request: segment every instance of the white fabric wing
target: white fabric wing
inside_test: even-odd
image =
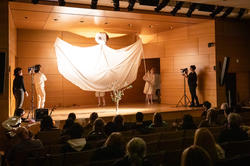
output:
[[[55,48],[57,59],[58,69],[61,74],[68,80],[79,87],[84,90],[91,91],[99,91],[104,92],[122,88],[130,84],[135,80],[137,76],[137,72],[140,64],[140,58],[143,53],[142,41],[140,40],[129,46],[121,49],[116,50],[108,47],[104,44],[100,44],[95,46],[89,47],[82,47],[74,46],[64,41],[59,38],[58,37],[55,43]]]

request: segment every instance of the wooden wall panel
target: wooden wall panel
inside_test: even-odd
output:
[[[246,21],[222,21],[218,20],[215,22],[216,38],[216,62],[219,67],[219,63],[223,64],[223,60],[225,56],[230,57],[229,72],[236,73],[236,93],[237,103],[240,104],[249,101],[250,96],[250,92],[249,88],[250,84],[249,76],[250,72],[250,63],[249,65],[250,59],[250,33],[249,31],[250,27],[250,23]],[[218,104],[221,104],[222,102],[226,102],[225,87],[221,87],[218,83],[217,87],[218,91],[217,92]],[[219,78],[221,71],[218,67],[217,74],[217,80]]]
[[[215,63],[215,47],[208,48],[208,42],[215,42],[214,25],[214,21],[208,21],[203,23],[192,25],[182,28],[176,29],[158,34],[158,38],[160,43],[164,43],[165,47],[165,54],[161,58],[161,85],[162,103],[173,104],[177,104],[178,100],[183,96],[184,81],[180,69],[188,67],[193,64],[197,66],[198,81],[198,86],[197,91],[199,99],[201,103],[206,100],[210,101],[215,107],[217,103],[216,99],[216,73],[214,69]],[[186,85],[187,91],[186,91],[190,99],[190,95],[187,83]]]
[[[27,90],[31,92],[31,75],[29,75],[27,71],[28,67],[38,64],[42,65],[41,71],[44,72],[48,79],[46,83],[46,107],[51,107],[55,105],[60,106],[94,105],[97,104],[97,100],[95,96],[94,92],[83,91],[78,87],[74,85],[63,77],[58,71],[56,57],[54,47],[54,43],[57,37],[59,37],[68,42],[74,45],[83,46],[89,46],[96,45],[95,39],[91,38],[87,38],[68,32],[51,31],[35,30],[30,30],[18,29],[17,38],[17,66],[23,67],[24,75],[24,79]],[[125,95],[122,101],[123,102],[127,103],[144,102],[144,93],[143,95],[144,82],[142,78],[144,74],[144,70],[143,65],[141,65],[138,72],[138,78],[133,84],[133,88],[125,92],[128,95]],[[128,36],[123,36],[119,38],[113,38],[108,41],[107,45],[113,48],[121,48],[130,45],[136,41],[136,38],[133,34]],[[24,108],[30,108],[31,93],[29,98],[25,98]],[[108,104],[112,103],[109,93],[106,93],[106,99]]]

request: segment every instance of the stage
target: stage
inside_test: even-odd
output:
[[[127,121],[131,121],[135,119],[134,115],[138,112],[143,112],[145,115],[145,119],[152,119],[153,114],[156,112],[161,112],[165,120],[166,119],[173,119],[180,118],[185,114],[190,114],[194,116],[195,117],[200,116],[202,109],[202,107],[176,107],[176,105],[158,104],[148,105],[143,103],[140,103],[136,104],[124,104],[120,105],[118,114],[123,115],[124,117]],[[90,114],[93,112],[97,112],[99,116],[105,119],[109,119],[116,115],[116,112],[115,105],[110,105],[103,107],[92,106],[94,105],[90,106],[83,106],[65,107],[61,107],[57,108],[53,111],[52,116],[55,121],[58,121],[67,119],[68,114],[72,112],[76,113],[77,119],[88,119]],[[51,111],[50,109],[49,112]]]

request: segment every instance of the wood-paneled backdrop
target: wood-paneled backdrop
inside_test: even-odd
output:
[[[171,104],[176,104],[183,94],[183,77],[180,72],[181,67],[182,68],[188,67],[193,64],[197,65],[198,83],[198,95],[201,103],[205,100],[210,100],[216,107],[216,72],[214,71],[215,61],[215,47],[208,48],[208,42],[215,42],[214,21],[207,21],[201,24],[189,25],[183,28],[179,28],[160,33],[154,35],[152,40],[148,43],[144,43],[144,48],[145,58],[160,58],[161,78],[161,87],[162,103]],[[60,37],[64,40],[74,45],[85,46],[96,45],[94,39],[90,39],[67,32],[35,30],[25,30],[19,29],[17,33],[17,66],[24,68],[24,74],[26,86],[30,93],[30,84],[31,76],[27,72],[27,68],[36,64],[40,64],[43,66],[42,70],[46,75],[48,79],[46,83],[46,90],[47,94],[46,107],[50,107],[53,105],[63,106],[82,105],[96,105],[96,99],[93,92],[89,92],[83,91],[62,77],[57,69],[56,58],[53,45],[56,37]],[[122,102],[127,103],[133,103],[144,102],[144,96],[142,92],[143,91],[144,83],[141,78],[144,71],[143,66],[141,65],[138,76],[133,88],[127,91]],[[132,35],[111,39],[108,43],[108,45],[113,48],[121,48],[135,42],[136,37]],[[25,108],[30,108],[30,97],[25,99]],[[106,94],[108,103],[112,103],[108,94]],[[190,99],[189,91],[187,85],[187,93]]]
[[[179,28],[160,33],[157,34],[152,42],[147,44],[144,46],[145,56],[148,57],[160,57],[161,66],[161,91],[162,103],[173,104],[177,104],[178,100],[183,96],[184,82],[182,74],[180,69],[185,68],[189,68],[190,65],[196,65],[197,69],[198,79],[198,87],[197,89],[199,100],[201,103],[206,100],[210,101],[214,105],[212,106],[217,106],[216,91],[216,71],[214,70],[215,62],[215,47],[208,47],[208,43],[215,42],[215,28],[214,21],[213,20],[202,23],[193,25],[189,25],[183,28]],[[188,87],[187,85],[187,94],[190,100],[191,99]]]
[[[233,20],[234,21],[217,20],[215,25],[216,29],[216,52],[217,66],[219,66],[219,63],[223,64],[223,60],[225,56],[230,57],[230,62],[228,72],[236,73],[236,97],[238,104],[243,104],[248,101],[249,101],[250,97],[250,21],[246,22],[242,21],[241,22]],[[221,87],[218,83],[217,85],[218,93],[217,92],[218,104],[226,101],[225,91],[225,87]],[[221,71],[218,67],[217,73],[218,79],[220,75]]]

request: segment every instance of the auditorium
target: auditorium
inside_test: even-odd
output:
[[[159,166],[250,166],[250,160],[250,0],[98,0],[0,0],[0,157],[0,166]]]

